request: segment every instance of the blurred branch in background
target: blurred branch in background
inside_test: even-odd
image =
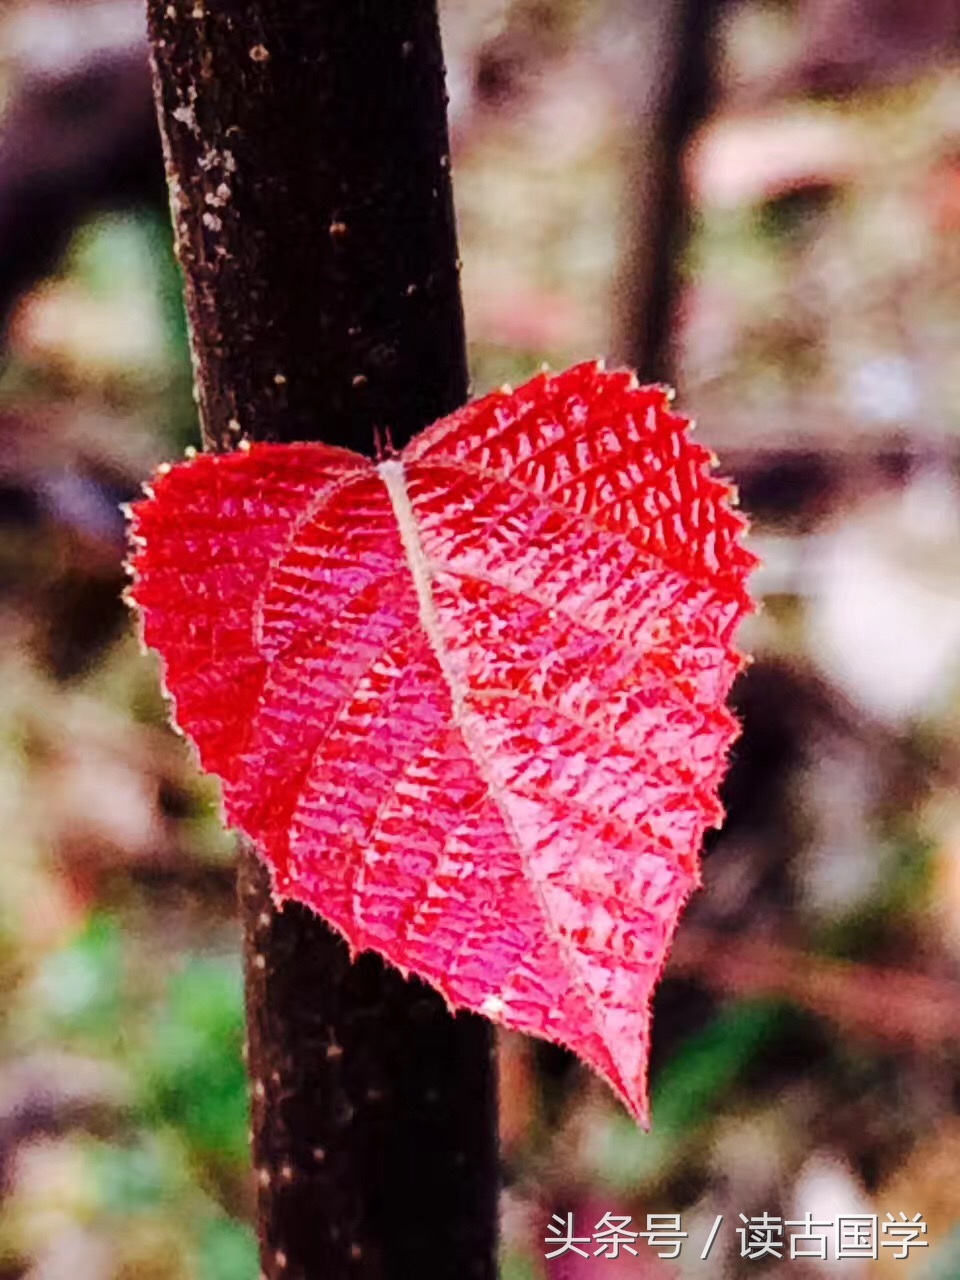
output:
[[[688,144],[711,111],[716,93],[715,71],[718,25],[726,0],[640,0],[626,9],[622,21],[629,24],[636,65],[627,116],[632,136],[627,145],[625,180],[628,213],[617,306],[620,332],[616,340],[618,358],[637,369],[642,381],[671,381],[674,376],[672,354],[674,311],[678,301],[681,263],[691,229],[691,208],[685,165]]]
[[[711,990],[728,998],[747,999],[774,997],[786,999],[833,1024],[840,1035],[882,1043],[889,1047],[930,1053],[952,1045],[960,1039],[960,981],[938,979],[906,970],[887,969],[815,958],[809,953],[768,941],[686,926],[678,935],[670,960],[671,977],[695,978]]]

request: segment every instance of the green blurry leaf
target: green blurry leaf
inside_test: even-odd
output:
[[[116,922],[108,916],[94,914],[72,943],[46,958],[41,965],[31,991],[32,998],[51,1019],[61,1024],[64,1030],[85,1037],[98,1038],[115,1036],[121,1021],[123,962],[122,936]]]
[[[759,1001],[740,1003],[723,1012],[699,1034],[690,1038],[659,1074],[652,1092],[652,1118],[654,1127],[682,1132],[698,1125],[709,1116],[759,1051],[778,1035],[784,1023],[785,1009],[781,1003]]]
[[[179,1178],[171,1178],[170,1162],[164,1159],[164,1153],[154,1145],[141,1145],[130,1147],[103,1144],[95,1146],[89,1153],[91,1171],[96,1187],[98,1199],[106,1212],[125,1218],[133,1214],[153,1211],[170,1199]]]
[[[883,869],[881,881],[872,897],[844,916],[824,923],[813,936],[813,944],[818,953],[840,959],[869,962],[879,953],[902,949],[903,930],[911,918],[922,914],[928,908],[933,890],[934,850],[931,842],[914,828],[904,823],[887,841],[878,841],[876,848],[876,861]]]
[[[216,1219],[205,1225],[201,1233],[199,1248],[199,1274],[205,1280],[253,1280],[259,1273],[259,1260],[257,1242],[254,1232],[246,1225],[230,1219]]]
[[[513,1250],[504,1250],[501,1256],[499,1268],[499,1280],[542,1280],[543,1270],[528,1254]]]
[[[147,1039],[143,1104],[153,1118],[176,1127],[199,1153],[241,1163],[247,1159],[248,1106],[246,1077],[241,1054],[244,1030],[242,986],[239,964],[217,959],[195,959],[171,982],[167,1002]]]
[[[787,1008],[779,1002],[739,1002],[717,1016],[703,1031],[689,1038],[659,1073],[652,1090],[652,1128],[645,1135],[624,1112],[611,1113],[591,1138],[587,1155],[589,1174],[610,1189],[629,1190],[655,1177],[681,1157],[686,1142],[716,1111],[757,1054],[778,1037],[787,1019]]]
[[[72,275],[94,296],[105,297],[119,291],[149,294],[157,291],[159,281],[155,260],[155,248],[146,232],[146,220],[123,214],[100,215],[80,226],[68,250],[66,264],[67,272]]]

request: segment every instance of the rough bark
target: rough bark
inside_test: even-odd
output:
[[[229,448],[240,439],[319,440],[370,452],[376,428],[388,429],[395,445],[466,398],[466,368],[448,154],[442,60],[434,0],[398,0],[388,5],[289,0],[147,0],[156,87],[180,262],[183,267],[204,439],[211,448]],[[439,997],[417,982],[407,983],[368,954],[352,965],[341,941],[301,907],[274,910],[262,866],[248,848],[241,857],[254,1158],[258,1181],[263,1273],[269,1278],[492,1277],[495,1272],[496,1143],[491,1029],[480,1019],[449,1015]]]

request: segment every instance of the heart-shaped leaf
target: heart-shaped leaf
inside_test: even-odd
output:
[[[161,653],[179,727],[195,742],[203,767],[222,778],[226,818],[251,837],[271,869],[276,897],[304,902],[341,932],[355,951],[370,948],[438,988],[451,1004],[568,1046],[605,1075],[640,1121],[645,1121],[650,999],[681,909],[698,881],[701,836],[722,817],[716,791],[737,726],[724,704],[741,660],[732,647],[733,632],[750,606],[744,583],[755,559],[740,543],[744,522],[729,507],[729,487],[709,474],[710,455],[691,441],[662,388],[639,387],[631,374],[582,365],[485,398],[431,426],[399,455],[379,463],[324,445],[258,445],[230,455],[202,455],[157,474],[151,496],[133,509],[133,598],[142,613],[144,641]]]

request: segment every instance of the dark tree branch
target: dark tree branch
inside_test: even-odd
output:
[[[434,0],[398,0],[390,5],[312,0],[147,0],[178,253],[184,272],[204,436],[209,447],[228,448],[239,439],[319,440],[370,452],[376,427],[389,428],[395,445],[466,398],[466,368],[448,155],[442,59]],[[273,909],[264,868],[246,848],[240,874],[245,932],[250,1069],[263,1270],[268,1279],[334,1280],[338,1277],[492,1277],[495,1273],[496,1150],[492,1035],[485,1021],[469,1016],[450,1017],[439,996],[365,956],[352,965],[342,942],[300,906]]]

